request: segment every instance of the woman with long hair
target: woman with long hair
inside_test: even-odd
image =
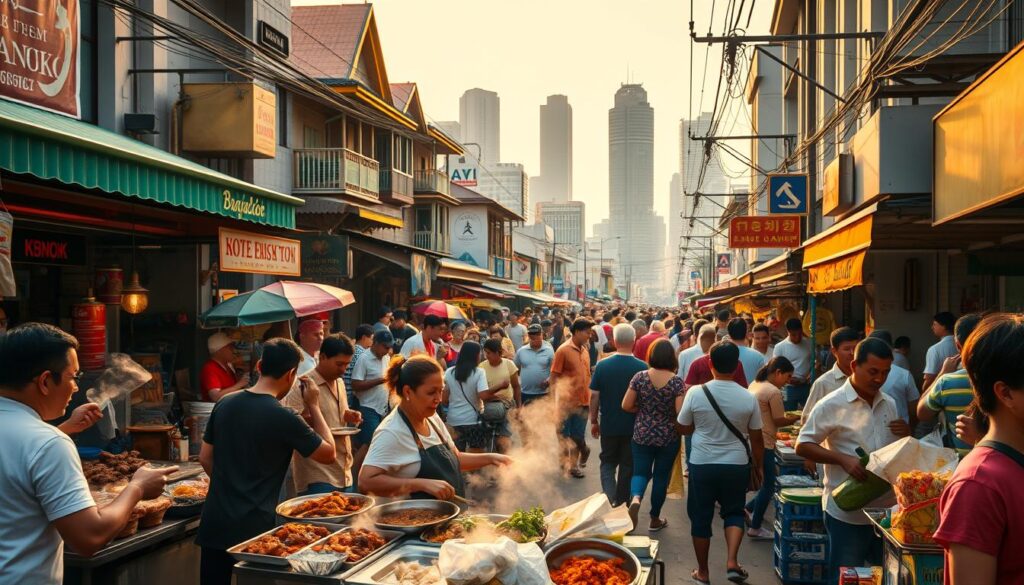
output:
[[[484,401],[493,398],[501,388],[488,388],[485,370],[479,367],[481,358],[481,344],[466,340],[463,344],[455,365],[447,369],[444,375],[444,401],[448,406],[447,422],[456,433],[456,446],[470,452],[482,452],[486,443],[486,437],[480,424],[480,416]]]
[[[441,366],[433,359],[425,356],[414,356],[407,359],[399,355],[392,358],[385,377],[388,388],[400,398],[399,405],[386,416],[374,436],[359,475],[359,486],[366,493],[388,497],[410,495],[414,498],[430,498],[448,500],[456,496],[466,496],[461,473],[492,465],[506,465],[512,460],[501,454],[465,453],[458,449],[437,413],[444,394]]]
[[[763,425],[762,431],[765,453],[763,459],[764,480],[756,496],[746,504],[745,509],[749,525],[747,536],[757,539],[773,539],[772,531],[762,528],[764,514],[774,494],[775,470],[775,461],[774,450],[777,428],[791,424],[800,419],[799,415],[791,416],[786,414],[781,390],[789,381],[794,371],[794,366],[787,357],[779,356],[773,358],[757,372],[753,382],[748,389],[758,401]]]
[[[622,402],[623,411],[636,413],[632,442],[633,469],[630,491],[629,513],[636,529],[642,497],[653,477],[653,484],[651,490],[650,531],[655,532],[664,528],[669,523],[659,515],[665,501],[673,465],[680,448],[680,438],[675,427],[675,422],[682,405],[685,388],[683,381],[676,374],[677,363],[675,351],[668,339],[661,338],[655,341],[648,350],[648,369],[637,373],[630,382]]]

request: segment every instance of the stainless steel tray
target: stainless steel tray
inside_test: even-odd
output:
[[[375,531],[385,538],[386,542],[385,545],[367,555],[367,556],[357,561],[349,561],[347,558],[343,565],[344,570],[350,569],[364,565],[397,546],[405,535],[401,532],[374,528],[369,530]],[[354,528],[351,527],[346,527],[335,531],[326,537],[315,542],[302,549],[305,550],[324,542],[334,535],[350,531]]]
[[[459,506],[451,502],[440,500],[423,500],[411,499],[391,502],[377,506],[375,513],[377,527],[386,530],[394,530],[409,534],[417,534],[428,528],[450,521],[461,513]],[[426,509],[446,514],[445,516],[433,522],[412,526],[403,526],[386,524],[380,521],[385,514],[408,509]]]
[[[364,505],[357,511],[351,513],[336,516],[316,517],[304,517],[300,518],[286,515],[284,512],[303,502],[324,497],[330,494],[311,494],[313,495],[301,496],[287,500],[279,504],[275,509],[277,516],[287,522],[305,522],[318,523],[328,525],[340,525],[350,520],[354,517],[364,513],[375,507],[376,501],[373,497],[360,494],[343,494],[344,497],[363,501]]]
[[[275,527],[267,531],[234,546],[227,550],[236,560],[249,562],[264,565],[270,565],[284,567],[290,567],[286,556],[280,557],[244,552],[241,551],[249,543],[262,537],[273,533],[281,527],[276,525]]]
[[[403,544],[378,557],[371,562],[365,563],[342,575],[342,578],[347,585],[394,585],[398,581],[394,577],[394,565],[398,562],[417,562],[425,566],[429,566],[439,558],[440,548],[415,541],[405,541]]]

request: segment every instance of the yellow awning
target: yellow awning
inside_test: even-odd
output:
[[[804,245],[803,268],[808,268],[826,262],[839,259],[870,248],[872,239],[873,214],[876,208],[872,206],[863,212],[849,219],[833,226],[821,234],[807,241]]]
[[[863,264],[867,251],[863,250],[852,255],[842,257],[838,259],[822,263],[809,268],[807,292],[813,294],[835,292],[858,286],[863,284]]]
[[[401,228],[405,225],[402,219],[379,213],[363,208],[359,208],[358,213],[359,217],[386,225],[398,228]]]

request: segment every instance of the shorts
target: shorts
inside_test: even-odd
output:
[[[476,449],[482,449],[487,443],[488,436],[483,427],[475,424],[475,425],[456,426],[452,427],[456,434],[454,440],[457,448],[463,450],[471,448]]]
[[[713,520],[717,502],[724,527],[745,527],[744,509],[745,505],[745,496],[750,476],[750,464],[695,464],[691,462],[689,466],[689,479],[687,503],[687,512],[691,522],[691,536],[698,538],[711,538]]]
[[[561,431],[562,436],[577,439],[585,439],[587,423],[587,416],[584,407],[568,414],[564,420]]]
[[[379,413],[373,409],[368,407],[360,406],[358,409],[362,415],[363,420],[358,434],[354,436],[354,442],[360,445],[368,445],[371,441],[376,430],[381,423],[384,417]]]

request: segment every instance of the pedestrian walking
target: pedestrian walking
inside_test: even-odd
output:
[[[525,344],[527,335],[527,326],[522,323],[520,319],[520,315],[516,312],[510,313],[509,325],[504,329],[507,336],[513,345],[515,352]]]
[[[747,536],[756,539],[773,539],[773,532],[762,527],[764,515],[775,491],[776,468],[775,453],[776,434],[778,428],[798,421],[800,417],[796,415],[786,415],[781,390],[788,382],[792,375],[794,368],[787,358],[779,356],[773,358],[758,371],[749,387],[750,392],[758,402],[762,420],[762,435],[764,444],[763,469],[763,481],[755,497],[746,503],[745,509],[749,525]]]
[[[940,340],[927,349],[922,387],[926,393],[938,376],[945,360],[957,354],[955,340],[953,335],[956,318],[951,312],[939,312],[933,318],[931,326],[932,333]]]
[[[777,344],[773,352],[773,357],[786,357],[794,365],[794,374],[789,384],[783,389],[784,403],[787,410],[797,410],[803,408],[807,401],[810,388],[810,365],[813,348],[813,341],[804,335],[802,324],[800,320],[794,317],[787,320],[785,326],[788,336]]]
[[[758,323],[752,328],[752,336],[751,347],[764,356],[766,361],[770,360],[773,356],[774,346],[771,342],[770,330],[766,324]]]
[[[945,583],[991,585],[1024,582],[1024,501],[1020,495],[1020,486],[1024,484],[1024,382],[1024,319],[1021,315],[995,314],[987,317],[979,323],[962,347],[963,364],[971,380],[980,410],[989,418],[989,428],[982,441],[961,461],[940,498],[940,523],[934,539],[945,548]]]
[[[805,423],[808,416],[817,402],[843,385],[852,371],[855,349],[859,339],[859,334],[850,327],[840,327],[832,332],[830,336],[830,351],[835,360],[832,368],[817,378],[812,386],[802,410],[803,414],[802,419]]]
[[[353,462],[353,476],[358,478],[359,471],[375,431],[390,409],[390,395],[385,383],[385,377],[391,358],[390,352],[395,341],[389,329],[381,329],[374,332],[370,348],[363,352],[353,367],[352,380],[352,390],[358,402],[357,408],[362,416],[362,423],[358,434],[352,438],[355,451]]]
[[[668,520],[660,516],[665,501],[674,463],[680,449],[680,439],[675,424],[682,406],[685,389],[682,381],[675,373],[677,361],[670,342],[666,339],[659,339],[652,344],[648,356],[649,368],[636,373],[631,380],[621,404],[622,409],[628,413],[637,413],[631,440],[633,471],[630,487],[630,499],[629,512],[635,530],[638,526],[638,518],[642,499],[652,478],[649,530],[654,533],[668,526]]]
[[[692,363],[705,356],[715,342],[716,328],[711,324],[704,324],[700,329],[697,338],[697,343],[691,347],[682,351],[678,357],[678,363],[677,376],[685,381]]]
[[[515,365],[519,368],[523,407],[527,405],[534,400],[547,396],[550,382],[551,368],[554,358],[554,351],[550,344],[545,340],[542,325],[533,324],[528,327],[528,342],[517,351],[514,360]]]
[[[762,476],[763,441],[749,439],[759,437],[763,425],[756,399],[742,386],[733,381],[733,374],[740,365],[738,348],[730,342],[717,342],[709,352],[713,375],[713,380],[687,391],[678,419],[683,435],[692,435],[692,451],[689,462],[689,490],[686,511],[691,522],[691,533],[698,566],[691,574],[692,580],[703,585],[710,584],[708,561],[712,531],[712,522],[717,503],[723,521],[727,548],[727,580],[739,583],[746,581],[749,573],[739,564],[738,555],[744,532],[745,493],[749,487],[758,489]]]
[[[591,367],[589,349],[590,339],[593,322],[586,319],[581,318],[574,321],[570,329],[570,338],[556,350],[552,366],[551,384],[554,388],[556,396],[556,409],[562,421],[561,435],[563,439],[563,470],[577,478],[583,478],[584,474],[581,468],[585,467],[590,455],[590,448],[586,445],[585,434],[590,401],[590,393]]]
[[[629,325],[621,324],[614,327],[612,338],[616,352],[600,361],[595,368],[591,382],[590,419],[592,437],[600,439],[600,476],[602,488],[613,507],[626,503],[629,497],[630,484],[633,474],[633,455],[631,447],[631,439],[634,432],[635,411],[626,408],[624,401],[630,382],[637,373],[646,369],[646,364],[632,355],[636,331]]]
[[[469,452],[483,452],[488,440],[481,419],[483,401],[493,399],[498,390],[488,388],[486,374],[479,366],[480,362],[481,346],[475,342],[467,341],[463,345],[455,365],[447,369],[444,374],[444,392],[442,403],[448,404],[447,423],[454,431],[454,444],[461,450]]]
[[[734,318],[728,323],[727,330],[729,339],[738,347],[740,354],[740,362],[743,367],[744,374],[747,379],[748,385],[767,360],[764,355],[747,346],[748,325],[745,319],[739,318]]]
[[[485,372],[488,389],[498,389],[493,398],[500,403],[500,407],[495,405],[491,408],[504,409],[504,415],[501,421],[494,421],[497,426],[497,449],[499,453],[506,453],[510,450],[512,434],[509,419],[522,404],[522,400],[519,371],[513,360],[502,357],[501,342],[495,339],[489,339],[483,345],[485,360],[478,366]]]
[[[941,415],[944,425],[944,444],[956,449],[961,458],[971,450],[972,446],[958,437],[955,432],[956,424],[959,417],[966,414],[969,407],[974,400],[974,393],[968,373],[962,366],[962,360],[947,358],[948,366],[944,364],[943,370],[952,369],[950,372],[941,374],[928,392],[923,400],[919,401],[917,408],[918,417],[923,422],[930,422]],[[974,313],[959,318],[954,327],[954,335],[957,348],[960,354],[968,339],[982,319],[981,315]]]
[[[354,353],[347,369],[342,377],[347,391],[349,405],[354,408],[358,408],[358,402],[355,396],[352,386],[352,376],[357,362],[361,355],[371,347],[373,343],[374,328],[368,324],[362,324],[356,328],[352,339],[354,343]]]
[[[895,364],[896,353],[894,348],[894,362],[883,386],[882,391],[893,398],[896,403],[899,415],[910,424],[913,429],[917,425],[917,407],[920,393],[909,370]],[[892,347],[893,343],[892,335],[888,330],[877,329],[872,331],[869,337],[881,339]],[[945,372],[940,371],[940,375]]]
[[[647,361],[647,356],[649,349],[654,342],[661,339],[666,338],[666,331],[664,323],[656,320],[652,322],[649,331],[644,335],[636,338],[634,346],[634,356],[643,361]]]

